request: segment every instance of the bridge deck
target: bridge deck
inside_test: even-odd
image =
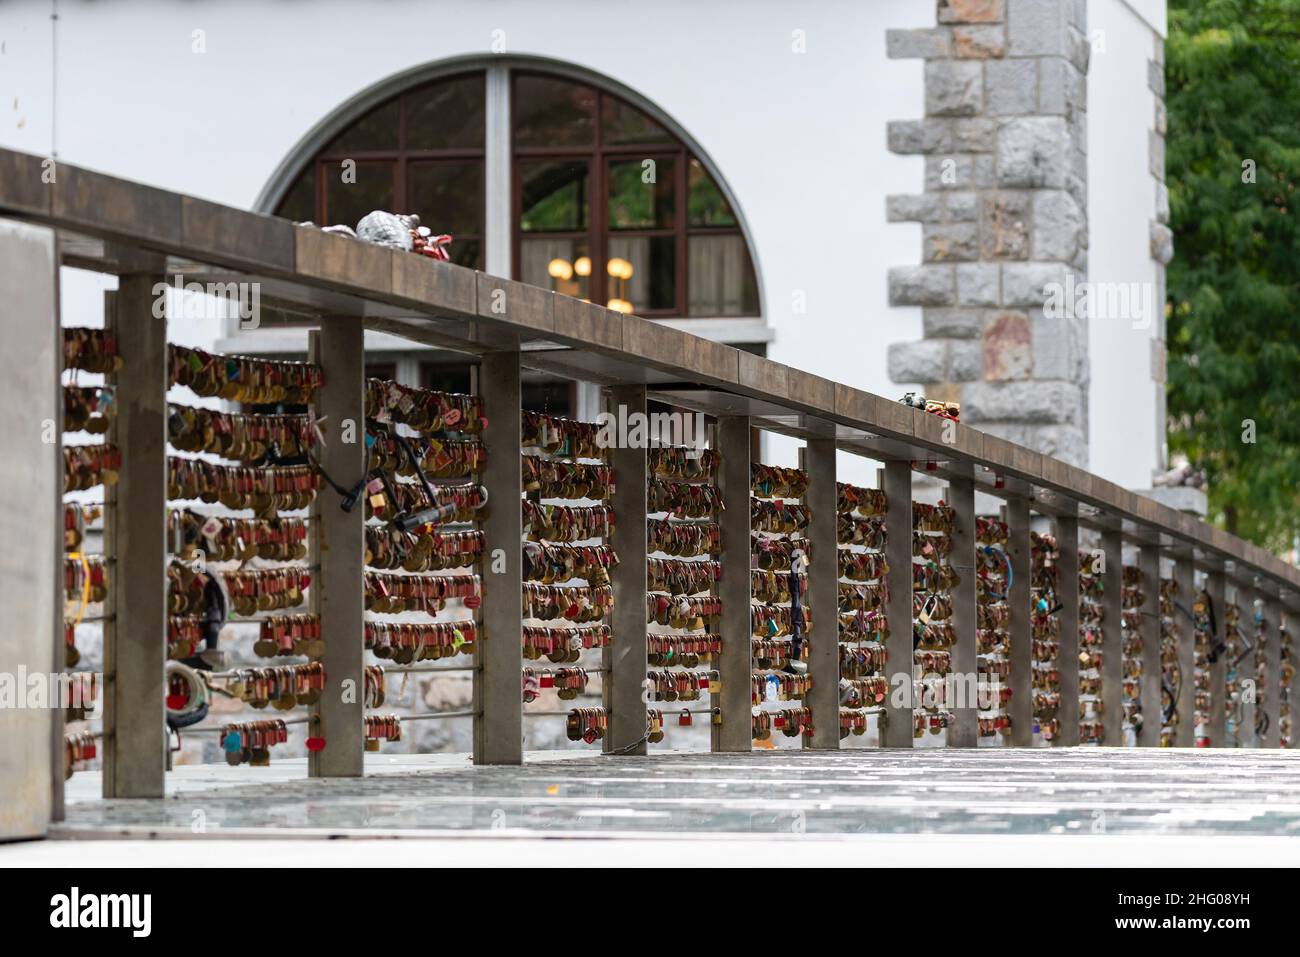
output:
[[[56,832],[65,837],[148,836],[445,836],[489,833],[493,836],[803,836],[925,835],[1300,836],[1300,754],[1243,750],[1203,751],[1078,748],[1070,750],[768,752],[745,755],[664,754],[643,758],[607,758],[574,751],[531,755],[524,767],[472,767],[464,754],[372,757],[364,779],[308,780],[301,761],[283,760],[269,768],[181,767],[168,776],[169,797],[158,800],[98,800],[98,775],[81,773],[70,782],[67,820]]]

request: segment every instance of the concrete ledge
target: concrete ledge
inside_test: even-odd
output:
[[[1154,500],[1168,508],[1204,519],[1208,513],[1208,501],[1204,490],[1188,486],[1178,486],[1174,487],[1158,487],[1147,489],[1135,490],[1138,495]]]
[[[408,306],[432,319],[478,314],[482,326],[525,340],[545,338],[774,404],[818,418],[905,443],[912,455],[979,465],[1050,489],[1067,499],[1099,508],[1110,521],[1123,519],[1156,529],[1207,552],[1206,562],[1230,560],[1245,566],[1237,576],[1256,570],[1280,583],[1300,607],[1300,571],[1258,548],[1152,498],[1146,499],[1095,476],[1013,443],[959,425],[956,443],[943,442],[944,422],[918,410],[766,360],[670,326],[569,301],[546,290],[354,240],[61,164],[53,190],[39,181],[42,158],[0,148],[0,211],[133,247],[142,247],[198,262],[235,263],[253,273],[280,274],[306,287],[342,290],[359,299],[356,309],[368,316],[367,303]],[[470,345],[481,341],[488,329],[470,321],[449,330]],[[293,271],[287,271],[283,234],[291,229],[294,242]],[[381,328],[386,320],[372,315],[368,321]]]

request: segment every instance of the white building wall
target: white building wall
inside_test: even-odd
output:
[[[629,2],[405,0],[363,5],[332,0],[292,3],[61,0],[53,23],[48,2],[12,0],[0,6],[0,144],[242,207],[250,207],[279,163],[312,127],[357,93],[397,73],[441,59],[491,53],[494,40],[504,41],[505,52],[558,58],[598,72],[640,92],[680,124],[713,160],[736,197],[750,228],[768,322],[776,334],[769,355],[782,362],[889,396],[898,391],[885,372],[885,345],[920,336],[919,310],[887,307],[886,269],[918,261],[919,226],[885,223],[885,195],[920,191],[924,162],[885,150],[886,122],[923,113],[922,62],[885,58],[885,30],[934,25],[933,0],[821,0],[815,2],[664,0],[650,7]],[[1150,55],[1150,31],[1120,0],[1092,0],[1089,19],[1107,31],[1107,55],[1094,57],[1089,99],[1092,276],[1128,276],[1153,267],[1145,253],[1146,222],[1153,199],[1146,171],[1146,133],[1136,134],[1146,73],[1137,74],[1137,46]],[[1151,408],[1149,391],[1133,393],[1134,371],[1110,356],[1135,357],[1130,335],[1093,330],[1093,468],[1118,481],[1139,484],[1133,449],[1148,440],[1112,441],[1146,426],[1133,408]],[[78,323],[99,314],[98,290],[89,286],[65,296],[65,317]]]
[[[1094,283],[1135,283],[1150,293],[1151,315],[1145,317],[1095,318],[1088,324],[1092,379],[1089,398],[1091,471],[1128,488],[1150,488],[1152,473],[1162,461],[1163,429],[1158,427],[1159,395],[1165,386],[1153,378],[1152,348],[1163,329],[1163,287],[1160,266],[1150,255],[1150,223],[1156,219],[1156,184],[1149,171],[1150,134],[1155,122],[1156,95],[1148,88],[1148,61],[1153,58],[1156,41],[1166,33],[1164,0],[1128,3],[1123,0],[1090,0],[1088,13],[1092,50],[1088,81],[1089,280]]]

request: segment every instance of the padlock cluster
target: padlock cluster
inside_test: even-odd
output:
[[[479,396],[409,386],[379,378],[366,379],[368,470],[363,494],[365,515],[364,593],[367,616],[362,644],[377,660],[391,662],[402,672],[413,662],[462,658],[475,654],[482,631],[476,616],[484,598],[480,570],[487,544],[479,524],[488,498],[477,478],[487,464],[487,451],[479,436],[488,421]],[[365,748],[376,751],[381,741],[401,741],[400,721],[396,715],[368,715]],[[379,686],[368,691],[366,707],[378,707],[386,701],[385,668],[372,665],[366,674]]]
[[[77,722],[86,720],[89,714],[98,711],[101,690],[100,685],[101,676],[94,672],[84,671],[61,676],[62,683],[61,692],[66,694],[65,723]]]
[[[375,752],[380,750],[381,742],[397,742],[402,740],[402,726],[400,717],[395,714],[372,715],[364,715],[364,747],[366,751]]]
[[[65,747],[64,773],[65,779],[71,777],[79,765],[83,766],[98,758],[98,735],[92,732],[82,731],[65,733],[64,737]]]
[[[586,691],[591,677],[587,669],[579,667],[563,667],[556,669],[544,669],[540,671],[525,666],[522,673],[523,700],[526,704],[535,701],[543,690],[553,690],[560,700],[575,700]]]
[[[90,386],[64,386],[63,391],[63,431],[68,432],[84,431],[93,435],[102,435],[108,431],[116,409],[113,399],[113,392],[109,388]]]
[[[991,650],[977,654],[978,695],[977,732],[981,738],[995,739],[1010,732],[1011,720],[1006,711],[1006,694],[1010,692],[1011,663],[1009,626],[1012,614],[1027,614],[1029,609],[1012,610],[1009,600],[1011,569],[1006,549],[1010,531],[1005,520],[982,515],[976,521],[976,603],[977,649],[982,644]]]
[[[1184,680],[1193,680],[1193,676],[1183,676],[1179,663],[1178,649],[1183,639],[1183,630],[1175,612],[1180,598],[1177,580],[1172,578],[1162,579],[1159,584],[1160,650],[1162,678],[1161,689],[1160,741],[1163,748],[1175,746],[1177,730],[1183,720],[1191,720],[1192,716],[1184,716],[1179,713],[1177,705]]]
[[[83,606],[102,603],[107,597],[106,563],[104,555],[80,555],[76,558],[64,557],[64,592],[66,601],[79,603]]]
[[[837,482],[837,541],[839,676],[839,731],[841,739],[851,735],[864,736],[871,730],[878,732],[888,693],[888,681],[884,672],[887,657],[886,642],[890,631],[885,605],[888,595],[886,576],[888,569],[884,556],[887,534],[885,519],[887,501],[884,491]]]
[[[571,663],[579,661],[585,651],[610,647],[612,635],[609,625],[600,624],[591,626],[561,627],[523,625],[523,658],[531,660],[539,660],[544,657],[554,663]]]
[[[288,711],[299,705],[309,706],[317,703],[325,687],[326,675],[323,667],[318,661],[301,664],[237,669],[227,676],[224,691],[228,697],[241,701],[256,709],[272,707],[276,710]]]
[[[1080,723],[1079,738],[1080,744],[1100,744],[1104,734],[1104,718],[1101,697],[1101,664],[1105,622],[1105,607],[1102,601],[1103,587],[1102,567],[1105,559],[1103,553],[1080,551],[1079,556],[1079,719]],[[1119,627],[1119,623],[1115,623],[1110,627]]]
[[[74,327],[64,327],[62,331],[63,347],[63,369],[68,370],[80,370],[93,373],[106,374],[115,372],[122,368],[123,362],[116,333],[100,328]]]
[[[944,503],[932,504],[912,502],[911,548],[913,587],[912,619],[913,649],[912,670],[914,735],[920,738],[925,727],[936,733],[949,725],[946,709],[954,705],[948,699],[951,650],[956,641],[952,620],[952,600],[950,591],[960,580],[950,561],[955,516],[953,508]]]
[[[1136,734],[1145,720],[1159,721],[1159,716],[1142,714],[1140,689],[1144,666],[1142,652],[1142,606],[1146,599],[1146,589],[1149,584],[1155,587],[1158,583],[1147,583],[1141,569],[1135,565],[1125,564],[1122,569],[1121,613],[1122,695],[1122,725],[1126,732]]]
[[[812,712],[810,708],[782,708],[775,710],[754,710],[751,716],[752,738],[758,741],[770,741],[775,730],[790,738],[797,738],[801,736],[811,736],[814,730]]]
[[[64,463],[64,491],[86,491],[102,486],[116,485],[121,467],[121,452],[115,445],[104,443],[65,446],[62,451]]]
[[[603,707],[572,708],[568,713],[566,721],[566,737],[571,741],[580,741],[590,745],[604,738],[608,728],[609,712]]]
[[[301,562],[307,558],[309,549],[309,529],[303,518],[281,517],[262,520],[206,515],[187,509],[173,509],[168,512],[168,539],[170,552],[184,562],[194,562],[201,553],[207,562],[249,562],[255,558],[276,562]]]
[[[303,414],[255,414],[225,413],[209,409],[169,404],[167,424],[168,440],[177,450],[195,453],[205,452],[245,464],[256,464],[306,456],[315,443],[315,431],[308,416]]]
[[[1060,660],[1061,649],[1058,589],[1059,585],[1059,551],[1055,536],[1031,531],[1031,615],[1033,716],[1044,741],[1055,741],[1060,731]]]
[[[805,470],[752,463],[750,468],[751,554],[757,569],[751,573],[751,638],[785,647],[775,663],[767,656],[752,661],[751,684],[755,740],[770,741],[771,726],[765,715],[801,709],[781,708],[775,712],[765,706],[802,701],[813,684],[806,670],[807,646],[813,623],[808,597],[810,554],[807,535],[812,513],[805,500],[809,481]]]
[[[372,524],[365,527],[365,565],[378,569],[399,569],[409,572],[440,571],[471,567],[480,562],[486,546],[483,532],[478,530],[447,532],[423,532],[409,531],[389,525]]]
[[[420,612],[434,616],[444,611],[450,602],[455,602],[468,611],[481,606],[482,590],[481,577],[475,574],[454,573],[424,575],[366,571],[364,575],[365,608],[369,611],[382,614],[400,614],[406,612]]]
[[[614,516],[613,509],[605,505],[589,506],[570,506],[555,504],[540,504],[534,500],[524,499],[522,510],[523,531],[527,538],[534,541],[566,542],[583,541],[607,537],[613,532]]]
[[[259,635],[253,646],[254,653],[263,658],[300,656],[316,659],[324,655],[325,647],[321,629],[320,615],[313,613],[285,615],[269,615],[258,619]]]
[[[1215,639],[1210,597],[1206,590],[1200,589],[1192,603],[1194,654],[1194,725],[1197,744],[1206,743],[1211,717],[1210,664],[1209,658]],[[1223,742],[1212,742],[1217,746]]]
[[[269,706],[281,711],[310,707],[325,690],[324,646],[308,560],[311,550],[311,530],[306,514],[324,483],[312,459],[320,437],[311,405],[324,379],[318,364],[225,355],[168,344],[169,386],[183,386],[198,398],[220,398],[241,407],[216,409],[185,401],[170,401],[167,412],[168,570],[168,657],[200,670],[223,696],[258,710]],[[222,726],[219,739],[229,763],[268,764],[271,746],[288,740],[285,722],[256,721]],[[277,661],[274,666],[222,668],[233,648],[224,641],[253,630],[252,655]],[[183,709],[190,691],[175,677],[169,698]]]
[[[652,701],[697,700],[720,691],[721,674],[710,667],[721,650],[720,621],[722,606],[717,590],[721,575],[721,532],[718,520],[722,507],[716,484],[722,457],[713,449],[664,445],[648,450],[647,527],[647,589],[648,623],[657,627],[647,629],[648,662],[658,667],[674,666],[672,670],[650,670],[646,678],[646,699]],[[650,744],[664,740],[662,712],[650,711]],[[690,710],[682,711],[678,726],[692,725]]]
[[[465,480],[479,474],[486,464],[486,448],[477,437],[463,436],[459,438],[441,437],[400,436],[395,427],[374,423],[368,427],[366,439],[369,450],[369,468],[373,471],[382,471],[406,478],[417,478],[416,465],[429,478]]]
[[[97,629],[112,615],[109,594],[115,569],[112,556],[95,550],[109,540],[99,534],[107,522],[106,503],[86,501],[93,495],[111,503],[123,460],[116,442],[116,378],[124,363],[114,331],[66,326],[62,331],[64,374],[61,379],[63,490],[75,499],[64,501],[63,542],[64,547],[63,668],[76,669],[83,657],[77,645],[78,628]],[[74,671],[65,678],[71,693],[64,721],[79,724],[91,719],[100,688],[95,673]],[[73,728],[66,736],[66,776],[98,758],[98,733],[85,726]]]
[[[472,619],[426,623],[367,621],[364,625],[363,647],[373,653],[375,657],[402,665],[425,660],[437,660],[475,653],[480,626]]]
[[[1246,632],[1240,607],[1234,602],[1227,602],[1223,612],[1225,624],[1225,648],[1224,655],[1227,664],[1225,678],[1226,692],[1224,706],[1226,715],[1225,734],[1236,746],[1240,746],[1242,732],[1240,702],[1243,689],[1242,678],[1246,677],[1241,666],[1246,646]]]
[[[487,422],[480,397],[408,386],[389,380],[368,377],[366,381],[365,413],[367,418],[382,424],[401,424],[426,436],[435,436],[439,434],[479,434]]]
[[[1282,696],[1279,705],[1279,735],[1282,748],[1292,748],[1294,740],[1294,715],[1291,705],[1292,698],[1291,691],[1296,675],[1296,657],[1291,635],[1288,629],[1279,627],[1280,661],[1279,692]]]
[[[524,668],[520,678],[525,704],[533,704],[544,692],[569,701],[600,693],[603,681],[599,660],[589,651],[608,647],[613,639],[608,623],[614,599],[609,572],[619,561],[609,542],[615,519],[609,500],[615,488],[615,472],[609,464],[605,438],[597,424],[528,410],[522,418],[521,455],[523,542],[523,658],[534,661],[543,658],[568,666],[557,670]],[[599,708],[580,708],[568,713],[567,739],[591,744],[604,737],[608,716]]]
[[[253,357],[223,355],[172,344],[168,344],[169,385],[184,385],[198,396],[263,405],[283,403],[308,404],[323,383],[323,374],[318,364],[310,362],[265,359]]]
[[[222,724],[219,734],[220,742],[228,764],[236,766],[245,763],[255,766],[270,766],[270,748],[288,742],[288,728],[284,719],[264,719],[250,722]]]
[[[1269,687],[1269,658],[1263,651],[1275,638],[1269,634],[1269,625],[1253,604],[1248,606],[1245,626],[1255,652],[1252,656],[1255,661],[1255,670],[1246,672],[1243,676],[1255,678],[1255,729],[1256,740],[1262,740],[1269,726],[1268,704],[1274,690]]]
[[[582,580],[594,586],[604,586],[609,584],[609,569],[618,565],[618,557],[609,545],[578,545],[531,541],[523,543],[523,580],[547,585]]]

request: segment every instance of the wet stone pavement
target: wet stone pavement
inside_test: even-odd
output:
[[[1300,836],[1300,752],[1082,749],[1043,750],[774,752],[733,755],[656,753],[645,759],[583,754],[529,754],[523,767],[472,767],[465,755],[371,756],[364,779],[309,780],[302,761],[284,760],[269,768],[188,766],[169,773],[167,799],[101,801],[98,774],[79,774],[69,783],[67,819],[54,834],[71,837],[133,835],[228,837],[274,829],[277,833],[446,836],[470,833],[611,836],[948,834],[1144,834]]]

